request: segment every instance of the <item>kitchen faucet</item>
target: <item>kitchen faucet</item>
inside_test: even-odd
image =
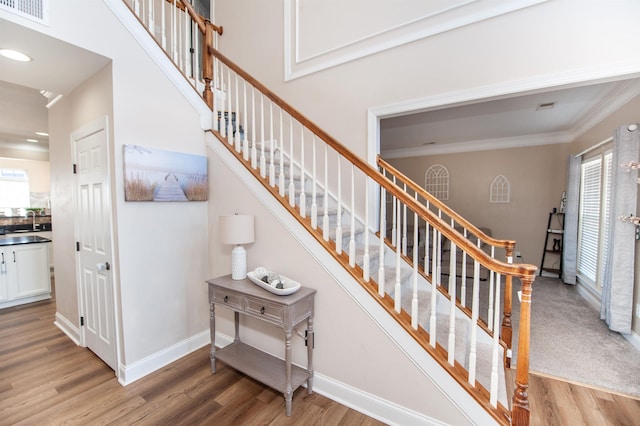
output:
[[[27,217],[30,215],[28,214],[32,214],[32,230],[35,231],[37,230],[38,226],[36,223],[36,215],[35,211],[31,210],[30,209],[27,213]]]

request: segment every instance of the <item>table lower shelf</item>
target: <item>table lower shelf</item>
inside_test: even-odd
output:
[[[286,392],[286,377],[285,370],[286,366],[285,361],[250,346],[241,342],[234,342],[221,349],[216,350],[215,355],[215,359],[221,361],[239,371],[282,393]],[[291,382],[292,392],[308,380],[309,375],[307,371],[297,366],[291,365]]]

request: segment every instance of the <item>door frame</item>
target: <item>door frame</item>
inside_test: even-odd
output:
[[[104,183],[106,190],[109,195],[108,199],[109,223],[109,234],[112,260],[111,271],[114,329],[115,354],[116,366],[115,371],[116,377],[120,378],[121,362],[120,339],[119,283],[117,269],[117,264],[114,245],[115,237],[113,200],[111,154],[110,148],[111,134],[109,126],[109,117],[105,115],[90,122],[71,132],[70,139],[71,157],[73,164],[77,164],[76,142],[97,132],[104,131],[106,139],[106,149],[107,177]],[[85,315],[84,308],[84,293],[82,285],[79,256],[79,252],[75,251],[75,263],[78,312],[78,320]],[[74,241],[78,241],[79,237],[78,204],[78,178],[75,174],[72,194],[74,214]],[[86,347],[85,328],[78,324],[79,332],[79,346]]]

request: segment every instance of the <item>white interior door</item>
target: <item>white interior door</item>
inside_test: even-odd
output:
[[[114,314],[115,310],[112,265],[111,220],[107,139],[107,117],[87,126],[72,135],[75,162],[76,184],[77,255],[80,313],[84,323],[81,327],[81,338],[83,343],[116,372],[117,343]]]

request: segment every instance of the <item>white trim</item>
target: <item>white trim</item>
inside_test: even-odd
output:
[[[119,364],[119,369],[118,379],[119,383],[125,386],[147,375],[152,373],[177,360],[201,348],[210,343],[210,334],[208,329],[196,334],[173,345],[163,349],[140,360],[127,365]]]
[[[103,0],[123,25],[160,69],[163,73],[187,100],[200,116],[201,126],[204,130],[208,130],[212,128],[212,113],[201,96],[187,80],[156,42],[149,34],[146,29],[137,19],[122,0]]]
[[[563,132],[556,132],[547,134],[531,135],[470,141],[457,143],[451,143],[439,145],[429,145],[412,148],[405,148],[381,151],[381,156],[386,159],[445,154],[471,152],[490,150],[527,147],[528,146],[535,146],[570,143],[573,139],[570,134]]]
[[[73,341],[76,345],[80,346],[80,332],[78,328],[74,324],[61,314],[57,311],[55,315],[54,325],[58,328]]]
[[[344,383],[314,371],[313,384],[313,391],[330,399],[375,419],[390,425],[424,425],[442,426],[446,424],[437,420],[401,406],[397,404]],[[215,339],[217,348],[222,348],[234,342],[234,337],[217,331]],[[306,369],[306,365],[298,367]]]
[[[207,132],[206,143],[212,150],[262,203],[284,227],[290,230],[291,234],[343,289],[353,300],[424,375],[459,411],[472,424],[495,424],[492,416],[480,406],[470,394],[465,391],[447,371],[443,368],[394,320],[387,313],[345,269],[338,265],[336,261],[312,235],[305,230],[302,226],[260,183],[248,170],[238,164],[237,158],[212,135]]]
[[[359,39],[345,40],[343,44],[327,50],[327,51],[302,58],[298,47],[301,41],[299,27],[299,13],[298,0],[284,0],[284,80],[288,81],[406,44],[448,31],[495,17],[542,3],[548,0],[511,0],[507,2],[485,2],[477,0],[470,0],[460,1],[457,5],[446,7],[438,11],[414,18],[410,21],[366,36]]]

